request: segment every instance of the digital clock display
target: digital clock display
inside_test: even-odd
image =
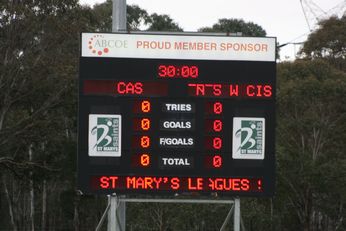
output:
[[[237,47],[229,37],[199,36],[178,36],[130,35],[124,39],[122,34],[104,34],[94,37],[86,34],[86,43],[103,44],[101,40],[106,38],[110,41],[126,41],[126,48],[109,48],[107,53],[100,55],[87,53],[80,58],[78,140],[78,184],[81,191],[87,194],[162,194],[190,193],[208,195],[215,192],[219,196],[272,196],[274,192],[275,148],[274,141],[275,128],[276,60],[254,60],[254,51],[246,51],[243,55],[227,57],[235,52],[217,51],[226,40],[230,47]],[[201,51],[195,49],[207,49],[207,46],[194,46],[196,41],[214,44],[212,49]],[[175,49],[171,53],[159,48],[156,44],[164,44],[165,49]],[[212,59],[206,59],[205,52],[210,52]],[[268,39],[262,38],[254,41],[256,44]],[[248,57],[244,60],[235,60],[239,57]],[[134,50],[124,51],[132,45]],[[260,56],[264,51],[258,51]]]
[[[198,78],[199,74],[199,70],[198,66],[194,65],[168,65],[160,64],[157,69],[157,75],[161,78],[191,78],[193,79]]]

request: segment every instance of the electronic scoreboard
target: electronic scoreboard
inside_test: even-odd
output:
[[[218,195],[243,196],[272,196],[274,192],[275,152],[274,148],[275,130],[275,97],[276,85],[275,38],[184,35],[122,34],[82,33],[79,81],[78,163],[78,187],[83,193],[102,194],[116,193],[121,194],[170,194],[192,192],[202,194],[218,193]]]

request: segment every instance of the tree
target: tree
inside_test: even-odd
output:
[[[95,5],[92,10],[94,16],[97,23],[95,28],[93,29],[96,31],[107,32],[111,32],[112,28],[112,4],[113,4],[112,0],[107,0],[106,2],[98,4],[95,4]],[[147,12],[136,5],[127,5],[127,30],[140,30],[140,27],[145,25],[148,23],[149,17],[148,13]]]
[[[173,21],[168,15],[159,15],[155,13],[151,15],[150,14],[150,19],[148,20],[149,28],[146,30],[151,31],[183,31],[178,25],[178,24]]]
[[[141,26],[149,24],[150,18],[147,12],[136,5],[129,6],[128,4],[127,9],[127,18],[128,30],[140,30]]]
[[[74,163],[67,161],[70,156],[74,156],[74,148],[67,151],[67,143],[73,143],[75,148],[76,126],[76,81],[80,31],[85,31],[88,25],[93,23],[89,20],[92,12],[87,8],[78,7],[77,1],[71,0],[61,1],[8,1],[0,6],[0,134],[0,173],[1,177],[0,192],[0,202],[1,210],[8,211],[7,216],[0,218],[1,228],[17,230],[38,229],[44,230],[53,225],[51,221],[60,221],[62,213],[58,201],[60,194],[66,190],[74,190],[74,174],[64,175],[69,168],[74,168]]]
[[[281,224],[285,227],[291,226],[292,230],[314,231],[319,230],[341,230],[345,228],[344,220],[346,213],[344,209],[345,203],[346,188],[342,182],[346,182],[345,171],[346,159],[344,155],[346,134],[346,101],[344,96],[346,92],[346,75],[337,70],[324,61],[320,60],[313,61],[297,61],[293,63],[285,63],[279,66],[278,78],[279,82],[278,91],[278,112],[277,145],[278,171],[278,194],[276,199],[278,210],[282,212]]]
[[[127,230],[163,230],[197,230],[219,230],[222,225],[227,214],[230,208],[229,205],[219,205],[215,204],[211,205],[201,204],[186,204],[176,203],[172,204],[168,203],[130,203],[127,211],[130,215],[127,219]]]
[[[127,5],[127,30],[137,31],[145,29],[151,31],[183,31],[168,15],[159,15],[155,13],[150,15],[143,9],[142,9],[136,5]],[[98,22],[95,31],[110,32],[112,28],[112,0],[108,0],[105,2],[100,4],[96,4],[93,9],[93,13],[96,21]]]
[[[217,32],[234,33],[238,33],[238,32],[242,33],[242,36],[266,36],[266,33],[264,29],[260,26],[251,22],[245,22],[244,20],[240,19],[230,19],[222,18],[224,19],[219,19],[218,23],[215,24],[211,27],[207,27],[201,28],[197,31],[204,32]]]
[[[311,33],[308,37],[307,41],[304,43],[300,53],[302,56],[308,59],[316,59],[323,58],[336,67],[341,70],[346,71],[346,14],[340,18],[334,16],[328,19],[319,22],[319,28],[315,31]]]

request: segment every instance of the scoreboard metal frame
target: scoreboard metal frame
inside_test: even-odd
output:
[[[218,36],[180,35],[121,34],[82,33],[80,62],[79,83],[78,151],[78,187],[83,193],[100,194],[159,194],[192,193],[205,194],[216,193],[227,196],[272,196],[274,192],[275,178],[275,105],[276,84],[275,38],[261,38]]]

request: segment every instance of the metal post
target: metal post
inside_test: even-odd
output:
[[[118,228],[117,230],[121,231],[125,231],[126,229],[126,202],[121,200],[122,199],[126,198],[124,197],[126,196],[122,195],[118,197],[117,217]]]
[[[234,231],[240,231],[240,216],[241,218],[240,209],[240,200],[239,198],[235,198],[234,201]]]
[[[108,222],[107,231],[116,231],[117,223],[116,215],[117,209],[117,196],[115,195],[108,195],[108,202],[110,206],[110,207],[108,211]]]
[[[224,224],[223,222],[221,229],[220,227],[220,231],[224,231],[225,230],[227,225],[231,219],[231,215],[232,215],[234,209],[234,205],[233,204],[227,215],[224,221]]]
[[[117,32],[126,31],[126,20],[127,22],[126,15],[126,0],[113,0],[112,19],[112,32]]]
[[[125,196],[120,196],[120,197],[114,194],[115,195],[108,195],[109,210],[108,211],[108,218],[107,231],[125,231],[126,211],[125,202],[121,202],[121,198]]]
[[[106,208],[95,230],[96,231],[100,231],[103,223],[105,219],[108,214],[108,212],[110,208],[110,200],[108,200],[108,203]]]
[[[126,206],[125,202],[117,200],[119,199],[117,195],[108,196],[109,204],[110,204],[110,208],[108,212],[108,222],[107,231],[125,231],[126,219]],[[127,16],[126,9],[126,0],[113,0],[112,15],[112,32],[117,32],[126,31],[126,14]]]

